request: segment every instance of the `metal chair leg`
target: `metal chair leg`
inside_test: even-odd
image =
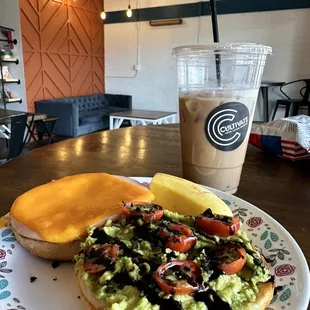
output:
[[[267,122],[269,121],[269,106],[268,91],[268,87],[261,87],[262,96],[263,100],[263,102],[264,108],[263,106],[264,114],[264,121]]]
[[[273,121],[275,118],[277,111],[279,107],[279,103],[277,101],[276,103],[273,114],[271,120]]]
[[[285,113],[285,117],[288,117],[290,115],[290,111],[292,106],[292,103],[290,103],[286,105]]]
[[[54,143],[55,141],[53,137],[56,125],[57,120],[52,120],[54,121],[50,121],[49,124],[51,125],[51,129],[50,131],[46,123],[47,122],[43,122],[45,130],[48,136],[48,144]]]
[[[37,132],[38,140],[41,141],[43,140],[44,133],[40,132],[39,129],[39,125],[42,125],[40,124],[44,125],[44,124],[43,120],[38,120],[33,123],[35,123],[35,127]]]
[[[27,131],[24,141],[24,145],[25,145],[30,142],[31,138],[33,134],[32,133],[32,128],[34,121],[34,114],[31,115],[31,119],[28,125],[28,119],[27,121],[26,128],[27,126]]]
[[[293,107],[292,116],[294,116],[298,115],[299,107],[297,104],[293,104]]]

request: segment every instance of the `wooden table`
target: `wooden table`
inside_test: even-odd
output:
[[[7,119],[11,117],[17,116],[23,114],[28,114],[28,122],[34,121],[42,120],[47,118],[47,116],[48,115],[39,113],[23,112],[25,111],[8,110],[0,109],[0,124],[7,124],[11,122],[8,120]]]
[[[91,134],[49,145],[25,154],[7,163],[0,167],[0,215],[7,213],[15,198],[27,190],[39,185],[71,174],[102,171],[114,174],[129,176],[152,176],[158,171],[181,176],[180,139],[178,125],[162,125],[160,126],[150,126],[130,127],[117,130],[107,131]],[[249,147],[239,189],[237,195],[267,212],[281,223],[293,236],[301,247],[309,263],[310,259],[309,225],[310,209],[310,161],[292,163],[260,151],[253,147]]]
[[[11,122],[11,118],[21,115],[25,114],[27,112],[11,110],[4,109],[0,109],[0,137],[7,139],[9,139],[11,134],[11,131],[9,126],[8,126]]]
[[[264,120],[265,122],[269,122],[270,119],[269,114],[269,87],[278,87],[284,85],[284,82],[276,82],[266,81],[262,81],[260,88],[261,92],[262,92],[263,102]]]
[[[117,112],[111,113],[109,117],[110,130],[113,129],[119,129],[124,120],[129,120],[132,126],[140,125],[140,124],[144,126],[152,124],[153,125],[162,124],[166,124],[170,122],[175,124],[176,118],[175,120],[176,112],[164,112],[160,111],[140,110],[127,110],[129,111]]]
[[[1,109],[0,110],[0,123],[4,122],[7,118],[20,115],[26,113],[22,111],[9,110]]]

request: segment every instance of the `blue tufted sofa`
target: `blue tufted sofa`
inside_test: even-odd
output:
[[[58,99],[44,100],[36,101],[35,106],[36,112],[42,113],[58,118],[55,130],[55,134],[66,136],[73,137],[109,128],[109,113],[130,110],[132,106],[132,97],[127,95],[101,94],[82,96],[74,97],[70,97]]]

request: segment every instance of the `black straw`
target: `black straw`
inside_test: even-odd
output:
[[[219,42],[219,35],[218,22],[216,4],[216,0],[210,0],[210,8],[212,24],[213,38],[214,42],[217,43]],[[221,59],[220,54],[216,54],[215,56],[216,68],[216,72],[218,84],[220,87],[221,83]]]

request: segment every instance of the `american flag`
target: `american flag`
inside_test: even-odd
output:
[[[293,160],[299,160],[307,158],[310,158],[310,153],[299,145],[297,142],[290,141],[286,141],[281,139],[282,155],[280,156]]]
[[[278,136],[260,135],[262,134],[251,133],[250,136],[249,143],[259,148],[268,152],[274,153],[281,157],[291,160],[296,161],[294,160],[310,159],[310,150],[307,150],[301,147],[299,143],[292,141],[285,140]]]

